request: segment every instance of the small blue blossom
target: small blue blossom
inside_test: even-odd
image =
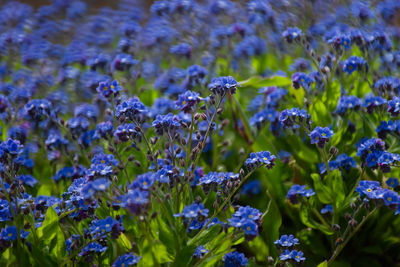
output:
[[[223,259],[224,265],[226,267],[246,266],[247,266],[248,262],[248,261],[244,254],[234,251],[236,252],[230,252],[224,255]]]
[[[400,112],[400,98],[399,98],[396,96],[387,102],[387,113],[388,111],[391,115],[392,116],[398,116]]]
[[[116,261],[112,264],[112,267],[120,267],[131,266],[137,264],[141,258],[139,255],[139,257],[135,255],[132,253],[128,253],[118,257]]]
[[[232,94],[235,94],[237,87],[241,87],[240,86],[234,78],[230,76],[226,76],[228,77],[222,77],[214,78],[208,86],[208,89],[213,93],[217,95],[223,96],[229,92]]]
[[[290,251],[286,249],[287,250],[285,250],[280,254],[279,259],[282,261],[290,260],[291,258],[291,251]]]
[[[315,82],[315,80],[306,74],[302,72],[297,72],[293,74],[291,78],[293,88],[298,89],[301,87],[302,87],[308,91],[312,90],[311,89],[311,84]]]
[[[203,256],[209,252],[204,246],[201,246],[197,247],[193,255],[194,256],[199,257],[197,258],[202,258]]]
[[[354,56],[351,56],[351,57],[344,61],[342,65],[343,71],[349,73],[347,74],[351,74],[355,71],[361,71],[364,69],[367,73],[368,69],[368,63],[362,58]]]
[[[276,158],[274,155],[273,155],[268,151],[263,151],[259,152],[255,152],[257,153],[252,152],[249,157],[250,158],[247,158],[244,165],[245,165],[248,170],[253,170],[262,166],[264,166],[268,168],[268,169],[272,168],[275,164],[274,162]]]
[[[285,247],[289,247],[294,246],[299,244],[299,240],[292,235],[282,235],[279,240],[274,241],[274,244],[278,246]]]
[[[318,126],[309,134],[311,139],[311,144],[316,144],[320,147],[323,148],[333,135],[333,131],[331,130],[327,127],[323,128]]]
[[[325,207],[321,209],[321,214],[333,213],[333,207],[330,205],[326,205]]]
[[[392,178],[387,179],[386,181],[386,185],[392,188],[396,188],[399,184],[399,180],[396,178],[390,177]]]
[[[117,95],[121,90],[122,92],[122,88],[115,79],[114,81],[106,80],[108,81],[100,82],[98,88],[97,87],[97,92],[107,98],[111,96],[112,95]]]
[[[296,262],[300,262],[305,260],[307,258],[303,257],[303,252],[295,250],[292,250],[290,254],[291,259],[295,260]]]
[[[287,29],[282,33],[282,37],[285,38],[288,43],[292,43],[294,41],[298,41],[303,36],[302,32],[299,28],[295,27],[292,27]]]
[[[202,100],[199,94],[195,92],[190,91],[186,91],[184,94],[180,94],[177,101],[175,101],[176,107],[180,110],[186,113],[190,113],[193,112],[193,109],[195,105],[196,105]]]
[[[181,120],[178,116],[171,113],[170,113],[166,115],[157,115],[155,120],[153,121],[152,125],[158,135],[163,135],[164,132],[169,134],[173,139],[175,135],[175,133],[181,126]]]
[[[98,243],[96,242],[92,243],[90,243],[90,244],[83,248],[79,254],[79,256],[83,256],[91,253],[92,252],[96,252],[101,253],[107,250],[107,248],[106,246],[104,247]]]

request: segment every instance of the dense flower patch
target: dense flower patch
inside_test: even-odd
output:
[[[15,1],[7,1],[0,6],[0,266],[208,266],[396,266],[400,260],[400,218],[399,178],[400,174],[400,102],[399,1],[288,1],[260,0],[240,1],[218,0],[112,1],[107,8],[76,0],[51,0],[49,4],[35,7]]]

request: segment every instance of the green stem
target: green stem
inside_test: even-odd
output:
[[[361,228],[371,215],[376,211],[377,207],[374,208],[374,209],[367,214],[354,230],[344,242],[338,246],[331,257],[328,262],[328,265],[332,264],[343,249],[351,239]]]
[[[212,127],[212,125],[218,112],[218,108],[219,109],[225,94],[223,94],[219,99],[216,107],[211,119],[203,140],[201,144],[201,147],[199,152],[197,153],[194,164],[191,171],[194,172],[194,169],[197,164],[199,160],[206,143],[207,139]]]
[[[223,209],[228,202],[235,194],[238,190],[246,181],[254,171],[253,169],[252,171],[247,174],[242,180],[239,184],[224,201],[220,206],[218,209],[208,221],[193,238],[193,239],[199,235],[203,230],[207,228],[207,227],[212,221]]]

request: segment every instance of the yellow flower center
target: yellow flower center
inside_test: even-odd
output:
[[[369,192],[372,192],[372,189],[369,188],[365,191]]]
[[[105,86],[103,89],[103,91],[109,90],[107,89],[109,88]]]
[[[182,105],[185,105],[186,103],[186,101],[184,101],[183,100]]]
[[[104,164],[105,162],[105,160],[101,160],[101,163]]]

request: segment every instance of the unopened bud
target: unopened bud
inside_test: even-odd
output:
[[[186,146],[187,142],[185,138],[182,138],[181,140],[181,144],[184,146]]]
[[[340,231],[340,226],[337,224],[333,224],[332,229],[337,232]]]
[[[331,146],[333,147],[330,147],[329,152],[330,155],[335,156],[337,155],[339,151],[338,150],[335,146]]]

